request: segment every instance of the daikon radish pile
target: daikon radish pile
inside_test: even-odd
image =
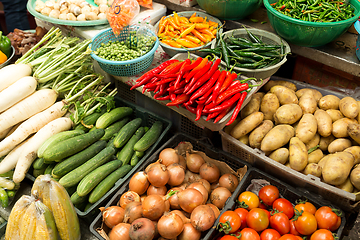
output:
[[[11,127],[1,132],[0,133],[0,140],[6,137],[8,133],[11,129]]]
[[[0,70],[0,91],[4,90],[5,89],[14,83],[18,80],[26,76],[30,76],[32,72],[32,70],[30,66],[26,64],[13,64],[6,66]]]

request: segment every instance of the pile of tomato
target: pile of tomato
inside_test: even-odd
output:
[[[226,233],[216,240],[301,240],[305,239],[312,240],[334,240],[336,234],[332,233],[337,230],[341,224],[341,211],[332,208],[328,206],[322,206],[317,209],[313,204],[307,201],[298,201],[293,205],[290,201],[285,198],[279,197],[279,191],[277,187],[273,185],[266,185],[261,188],[258,195],[250,191],[244,191],[238,197],[238,207],[231,211],[226,211],[220,216],[217,228],[220,232]]]

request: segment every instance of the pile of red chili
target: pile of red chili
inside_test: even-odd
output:
[[[132,89],[143,86],[143,93],[146,91],[155,93],[154,98],[157,100],[171,100],[165,105],[170,106],[184,107],[189,111],[196,114],[196,121],[203,116],[207,116],[206,121],[214,118],[214,124],[224,117],[228,112],[235,107],[233,114],[227,125],[230,125],[236,118],[246,97],[248,92],[254,85],[250,85],[246,82],[255,78],[250,78],[241,81],[237,79],[237,74],[224,70],[219,70],[220,59],[212,61],[207,58],[198,57],[195,61],[188,59],[181,61],[174,59],[168,60],[157,67],[147,72],[138,79]]]

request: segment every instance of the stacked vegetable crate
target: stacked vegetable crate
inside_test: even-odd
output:
[[[7,223],[5,220],[4,222],[0,224],[0,239],[5,233]]]

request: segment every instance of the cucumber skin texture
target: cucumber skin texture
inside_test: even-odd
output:
[[[105,113],[98,118],[95,125],[97,129],[98,128],[105,128],[124,117],[128,116],[133,113],[133,109],[129,107],[120,107],[113,109],[109,112]]]
[[[43,158],[37,158],[33,163],[33,168],[34,170],[38,170],[42,169],[45,163]]]
[[[106,108],[102,108],[101,111],[102,112],[96,112],[89,115],[83,118],[82,122],[83,124],[82,124],[81,123],[76,126],[75,129],[75,130],[80,129],[86,132],[90,131],[89,130],[89,128],[84,126],[83,123],[84,124],[91,127],[95,124],[98,118],[106,112]]]
[[[76,191],[79,196],[86,196],[89,192],[90,194],[91,190],[95,188],[97,184],[103,180],[107,175],[114,171],[122,165],[122,161],[118,160],[114,160],[114,161],[109,162],[97,168],[83,178],[80,182],[77,187],[77,191]]]
[[[142,120],[141,118],[137,118],[127,123],[119,132],[115,137],[114,142],[114,146],[117,148],[124,146],[131,137],[140,126],[142,122]]]
[[[104,179],[94,188],[90,194],[88,199],[89,203],[95,203],[103,197],[114,185],[117,181],[131,171],[132,167],[129,165],[124,165],[113,172]]]
[[[62,186],[66,187],[70,187],[75,185],[79,183],[85,176],[95,169],[108,161],[112,156],[115,152],[115,149],[112,147],[109,147],[105,148],[100,152],[92,158],[80,166],[68,173],[59,180],[59,182]]]
[[[128,164],[134,152],[133,148],[137,141],[144,135],[145,131],[146,130],[142,127],[139,127],[134,134],[125,145],[117,155],[117,158],[123,162],[123,166],[124,165]]]
[[[51,174],[52,171],[56,164],[51,164],[47,166],[44,172],[44,174]]]
[[[2,207],[5,208],[9,205],[9,201],[8,196],[4,188],[0,187],[0,202]]]
[[[121,120],[117,122],[116,122],[109,126],[110,127],[105,128],[105,133],[103,137],[99,140],[103,140],[107,141],[111,139],[114,135],[114,134],[118,133],[123,126],[129,121],[129,118],[125,118]]]
[[[77,192],[75,191],[71,196],[70,198],[72,203],[74,204],[78,204],[86,201],[87,200],[87,196],[79,196]]]
[[[101,140],[94,143],[80,152],[66,159],[60,163],[53,169],[52,174],[55,176],[59,176],[61,177],[73,170],[93,157],[106,147],[107,142]]]
[[[141,157],[137,156],[137,153],[136,155],[137,152],[134,152],[132,156],[130,161],[130,165],[133,167],[138,163]]]
[[[163,124],[159,121],[156,121],[151,127],[137,143],[135,144],[134,149],[136,151],[143,152],[145,151],[152,145],[157,141],[161,133]]]
[[[45,161],[54,161],[58,160],[63,159],[79,152],[98,140],[104,135],[105,131],[104,129],[98,129],[95,131],[87,133],[77,136],[71,138],[63,141],[55,145],[53,145],[46,149],[46,150],[43,157]]]
[[[45,164],[43,168],[41,169],[34,169],[32,174],[33,176],[33,177],[37,178],[38,176],[43,175],[48,165],[49,164]]]

